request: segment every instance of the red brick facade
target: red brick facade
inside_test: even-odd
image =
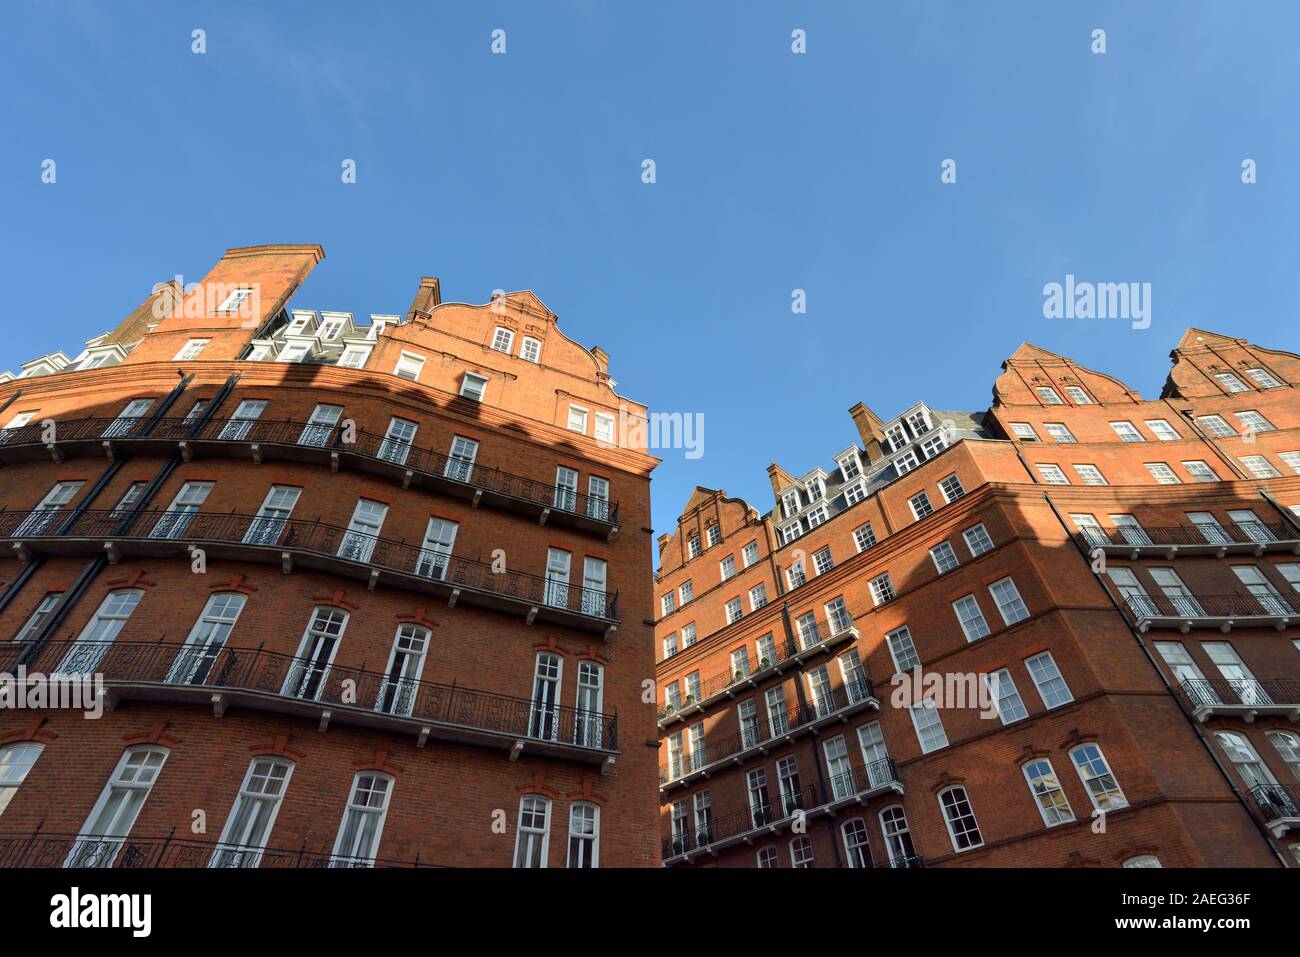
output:
[[[230,250],[203,283],[221,287],[215,298],[199,287],[185,298],[202,304],[127,320],[141,337],[120,365],[11,381],[0,387],[1,421],[26,423],[6,430],[0,449],[0,636],[0,671],[74,671],[84,666],[103,674],[110,709],[96,721],[70,710],[0,710],[0,760],[28,762],[20,786],[0,795],[0,860],[58,864],[74,854],[128,748],[166,755],[126,835],[108,834],[99,857],[134,854],[166,864],[227,862],[512,866],[526,838],[525,859],[551,865],[655,866],[653,716],[642,695],[650,674],[649,454],[597,437],[595,413],[643,417],[646,410],[614,393],[604,352],[573,344],[531,292],[511,293],[486,305],[441,304],[437,280],[425,279],[408,316],[374,336],[362,366],[249,360],[251,342],[284,325],[286,300],[324,253],[316,246]],[[241,787],[258,758],[289,769],[270,828],[244,830],[266,849],[221,855]],[[376,839],[343,834],[363,775],[383,822]],[[219,640],[205,638],[203,616],[214,594],[242,604],[232,629]],[[182,521],[171,506],[182,486],[212,483],[197,512]],[[257,289],[254,314],[227,315],[213,308],[234,288]],[[105,624],[100,608],[110,594],[137,596],[125,622]],[[298,491],[289,516],[258,512],[272,487]],[[32,515],[56,483],[81,483],[56,513]],[[305,636],[318,611],[345,623],[341,635]],[[384,514],[378,530],[350,524],[360,499]],[[424,358],[415,381],[393,374],[403,350]],[[449,555],[428,539],[438,521],[456,524]],[[308,423],[320,404],[342,407],[335,421],[313,430]],[[466,370],[487,378],[481,401],[463,395]],[[519,834],[524,799],[540,812],[535,833]],[[255,423],[234,418],[245,401],[265,402]],[[392,439],[394,417],[416,425],[414,438]],[[114,421],[135,398],[151,401],[129,421]],[[478,443],[472,463],[459,456],[456,437]],[[570,419],[570,405],[588,410],[581,435]],[[195,339],[208,340],[194,359],[178,356]],[[556,474],[560,465],[578,474],[576,491]],[[520,354],[524,335],[540,343],[540,354]],[[568,560],[568,585],[547,559]],[[144,494],[112,514],[137,482]],[[555,685],[535,683],[540,662]]]
[[[1161,866],[1300,867],[1300,531],[1295,512],[1300,503],[1300,358],[1192,328],[1173,353],[1174,368],[1161,399],[1145,399],[1114,379],[1027,344],[1006,360],[988,412],[972,417],[926,410],[907,429],[854,407],[861,443],[837,457],[837,468],[797,478],[774,464],[770,471],[776,507],[766,515],[721,491],[697,488],[672,534],[661,536],[655,600],[659,695],[661,827],[667,866]],[[918,663],[922,674],[944,678],[946,692],[914,713],[913,685],[896,680]],[[997,674],[998,705],[961,696]]]

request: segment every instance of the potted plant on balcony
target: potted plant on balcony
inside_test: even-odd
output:
[[[676,712],[677,709],[675,705],[670,703],[665,706],[664,712],[666,715],[670,715]]]
[[[684,699],[684,703],[688,705],[694,703],[695,698],[693,694],[687,694]]]
[[[735,681],[743,680],[746,676],[743,670],[737,669],[734,674]]]
[[[760,660],[760,665],[763,669],[771,666],[771,661],[769,657],[764,656]]]

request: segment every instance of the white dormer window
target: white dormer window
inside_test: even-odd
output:
[[[344,367],[358,369],[364,366],[370,353],[368,348],[356,346],[348,346],[344,350],[338,361],[338,365]]]
[[[942,434],[937,434],[922,443],[920,447],[926,458],[931,458],[943,451],[946,447],[946,443]]]
[[[282,362],[299,362],[303,361],[308,357],[309,351],[309,345],[298,343],[294,343],[284,346],[277,359]]]
[[[493,350],[509,354],[512,352],[514,336],[514,332],[506,328],[496,326],[491,346]]]
[[[340,319],[330,319],[323,322],[319,329],[319,337],[324,341],[333,341],[338,337],[344,326],[344,320]]]
[[[866,495],[863,483],[859,481],[848,486],[844,489],[844,493],[846,504],[850,506],[864,499]]]
[[[790,490],[782,495],[782,505],[784,516],[788,518],[797,513],[800,509],[800,502],[798,490]]]
[[[291,335],[298,335],[303,334],[309,322],[312,320],[313,316],[309,314],[297,316],[291,321],[286,330],[286,334]]]
[[[488,381],[487,377],[467,372],[464,376],[460,393],[462,397],[481,402],[484,397]]]
[[[931,426],[928,416],[924,410],[919,410],[907,416],[906,420],[914,435],[919,437],[930,430]]]
[[[1040,399],[1044,404],[1051,405],[1063,405],[1063,401],[1054,389],[1050,387],[1038,387],[1036,391]]]
[[[851,452],[838,460],[844,480],[848,480],[854,478],[861,474],[861,468],[859,459],[856,452]]]
[[[80,369],[87,369],[98,368],[102,366],[111,358],[111,354],[107,352],[101,352],[89,355],[81,364]],[[201,340],[205,342],[208,340]]]
[[[570,405],[568,410],[567,429],[586,435],[587,430],[588,410],[574,405]]]
[[[825,486],[823,481],[819,478],[813,478],[806,483],[806,490],[810,504],[823,498],[825,494]]]
[[[609,444],[613,444],[615,440],[615,420],[614,416],[606,413],[596,413],[595,418],[595,438],[599,441]]]
[[[388,323],[386,320],[377,320],[373,319],[368,331],[368,338],[375,340],[384,332]]]
[[[249,361],[261,361],[266,359],[270,352],[269,347],[262,345],[256,345],[251,351],[248,356]]]
[[[888,428],[886,433],[889,445],[891,451],[896,451],[906,445],[909,441],[905,428],[900,424],[896,424]]]
[[[540,363],[541,345],[540,340],[530,337],[524,337],[521,344],[520,357],[524,360],[535,363]]]
[[[897,474],[902,475],[917,467],[918,461],[916,454],[912,451],[908,451],[906,454],[898,458],[893,461]]]
[[[418,381],[426,358],[418,354],[402,351],[394,369],[394,374],[410,381]],[[462,396],[464,391],[462,388]]]
[[[211,339],[190,339],[186,343],[178,352],[173,360],[184,360],[193,359],[197,357],[209,343]]]
[[[247,288],[242,288],[232,291],[218,309],[219,312],[227,313],[236,311],[252,296],[252,290]]]

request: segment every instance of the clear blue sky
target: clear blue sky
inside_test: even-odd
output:
[[[669,529],[693,485],[706,484],[770,507],[765,468],[772,457],[801,474],[855,439],[847,408],[860,399],[887,417],[921,398],[939,408],[985,409],[1000,361],[1025,339],[1117,375],[1148,396],[1158,394],[1178,335],[1190,323],[1295,351],[1300,147],[1296,104],[1300,2],[1165,2],[538,2],[511,3],[49,3],[6,6],[0,38],[0,278],[5,289],[0,369],[57,348],[72,353],[139,303],[152,283],[180,273],[193,282],[231,245],[320,242],[328,256],[295,300],[297,307],[401,314],[424,273],[441,277],[446,300],[484,302],[494,288],[535,290],[576,340],[608,349],[622,392],[657,409],[705,414],[705,456],[692,462],[669,450],[653,484],[656,528]],[[1151,282],[1153,326],[1140,332],[1118,321],[1043,319],[1043,286],[1068,274],[1096,281]],[[1241,184],[1242,159],[1258,162],[1258,184]],[[1090,53],[1090,31],[1106,29],[1107,53]],[[807,54],[790,52],[792,29],[807,30]],[[957,161],[957,184],[940,184],[940,163]],[[358,183],[340,183],[342,160],[357,161]],[[807,314],[790,313],[794,288],[807,290]],[[493,29],[506,30],[506,55],[489,52]],[[40,183],[45,158],[57,160],[57,184]],[[207,53],[191,53],[193,29],[207,30]],[[656,160],[657,183],[641,183],[643,159]]]

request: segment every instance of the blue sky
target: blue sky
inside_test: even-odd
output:
[[[535,290],[575,340],[607,349],[622,392],[657,409],[705,414],[704,457],[667,449],[653,484],[656,529],[668,529],[696,483],[771,506],[765,470],[772,458],[802,474],[856,438],[846,408],[861,400],[887,418],[919,399],[939,408],[985,409],[1001,360],[1027,340],[1117,375],[1148,396],[1159,394],[1172,346],[1189,323],[1295,351],[1300,142],[1295,103],[1300,4],[1284,2],[855,2],[185,3],[52,3],[7,6],[0,36],[0,277],[5,289],[0,369],[80,341],[114,326],[159,281],[179,273],[196,281],[229,245],[320,242],[328,256],[294,301],[297,307],[402,314],[424,273],[441,277],[445,300],[485,302],[494,288]],[[1081,280],[1152,283],[1152,324],[1043,318],[1043,287],[1070,272]],[[807,290],[807,314],[791,314],[792,289]],[[357,161],[357,183],[340,183],[342,160]],[[807,31],[807,54],[790,52],[793,29]],[[56,159],[57,183],[41,184],[41,162]],[[491,31],[506,30],[506,54],[491,54]],[[957,183],[939,182],[944,159],[957,161]],[[1258,183],[1240,182],[1245,158],[1257,161]],[[1093,29],[1106,30],[1106,54],[1090,52]],[[191,53],[193,29],[206,30],[207,53]],[[656,161],[657,183],[640,181],[645,158]]]

